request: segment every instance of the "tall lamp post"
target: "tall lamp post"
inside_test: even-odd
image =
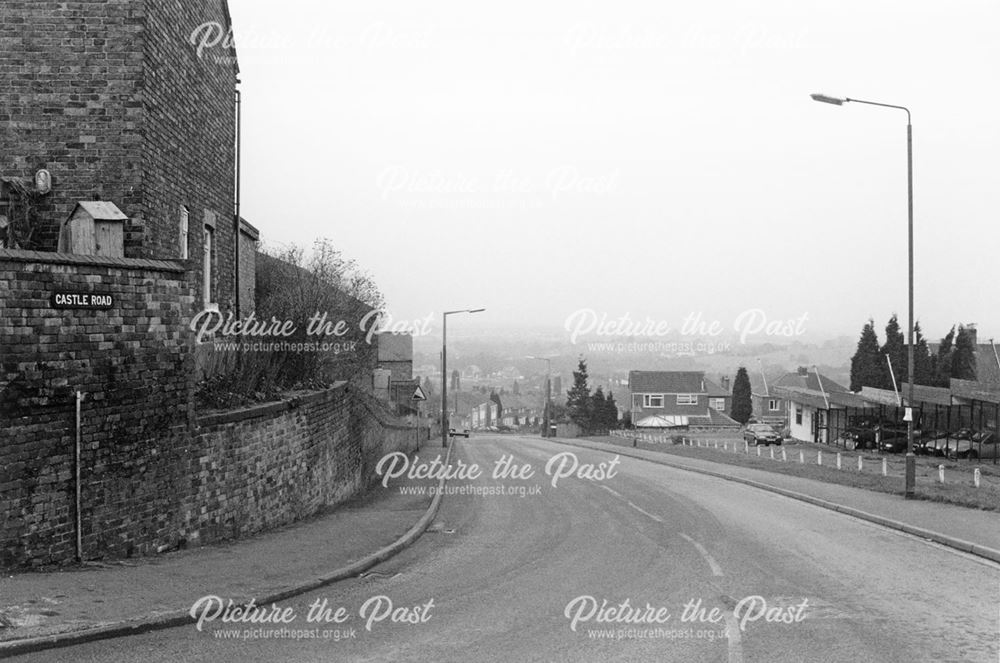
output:
[[[484,307],[476,309],[469,309],[446,311],[442,314],[442,351],[441,355],[442,369],[442,392],[441,390],[442,402],[441,427],[442,447],[448,447],[449,426],[447,408],[447,361],[446,346],[447,324],[447,316],[460,313],[476,313],[485,311]]]
[[[909,109],[902,106],[848,98],[840,98],[819,94],[811,94],[812,99],[816,101],[840,106],[848,102],[891,108],[905,111],[907,116],[907,173],[908,195],[908,366],[908,393],[906,406],[907,434],[907,451],[905,459],[905,498],[910,499],[914,497],[915,479],[915,456],[913,452],[913,437],[914,425],[912,408],[914,401],[914,259],[913,232],[913,178],[912,155],[912,132],[911,115]]]
[[[551,359],[546,357],[541,357],[529,356],[526,358],[545,361],[547,365],[546,374],[546,387],[545,402],[543,412],[543,422],[542,437],[549,437],[550,415],[551,391]]]

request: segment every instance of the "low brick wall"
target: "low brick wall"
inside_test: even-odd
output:
[[[86,453],[82,469],[83,551],[86,559],[128,557],[242,537],[294,522],[356,496],[375,480],[374,467],[383,454],[393,451],[413,452],[428,439],[429,430],[380,420],[346,383],[330,389],[283,401],[230,412],[201,416],[191,436],[172,432],[114,450],[98,465],[91,464],[96,455]],[[3,552],[4,567],[60,563],[72,560],[75,552],[72,506],[72,462],[66,453],[44,461],[47,491],[43,500],[25,501],[8,511],[7,525],[24,533],[18,540],[5,538]],[[30,524],[17,514],[35,513]],[[85,418],[83,430],[98,423]]]
[[[244,536],[293,522],[358,495],[374,477],[373,468],[385,452],[396,451],[414,452],[428,432],[384,422],[371,415],[364,404],[364,397],[342,382],[333,388],[278,403],[201,417],[185,486],[181,488],[182,499],[179,506],[177,537],[190,542],[205,542]]]

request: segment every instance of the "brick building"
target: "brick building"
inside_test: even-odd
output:
[[[80,201],[108,201],[125,215],[122,248],[104,255],[186,261],[195,291],[195,304],[218,304],[223,311],[233,307],[238,277],[241,305],[252,306],[253,260],[240,260],[242,274],[235,273],[236,90],[238,66],[231,40],[221,39],[209,49],[191,37],[209,30],[230,31],[230,18],[226,0],[114,0],[100,1],[5,0],[0,6],[0,70],[3,78],[0,100],[0,247],[56,252],[62,228]],[[256,231],[245,223],[241,250],[255,247]]]

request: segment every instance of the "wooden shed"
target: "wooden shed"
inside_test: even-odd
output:
[[[59,240],[59,252],[68,253],[117,257],[124,257],[124,225],[128,218],[115,204],[107,201],[80,201],[62,227]]]

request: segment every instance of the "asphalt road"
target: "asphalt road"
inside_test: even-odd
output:
[[[362,578],[339,583],[279,605],[294,610],[295,620],[285,624],[206,621],[201,632],[191,626],[30,655],[24,661],[462,661],[906,661],[999,661],[1000,566],[822,509],[742,485],[623,457],[609,477],[597,478],[596,470],[613,456],[529,438],[475,437],[457,442],[458,460],[479,465],[484,475],[475,480],[453,479],[451,488],[503,486],[514,495],[446,494],[436,523],[415,545]],[[557,454],[569,451],[596,471],[562,478],[554,486],[544,467]],[[493,479],[490,475],[503,453],[535,470],[531,479]],[[342,606],[341,623],[306,623],[310,606],[325,599],[332,615]],[[306,638],[268,637],[247,630],[282,628]]]

